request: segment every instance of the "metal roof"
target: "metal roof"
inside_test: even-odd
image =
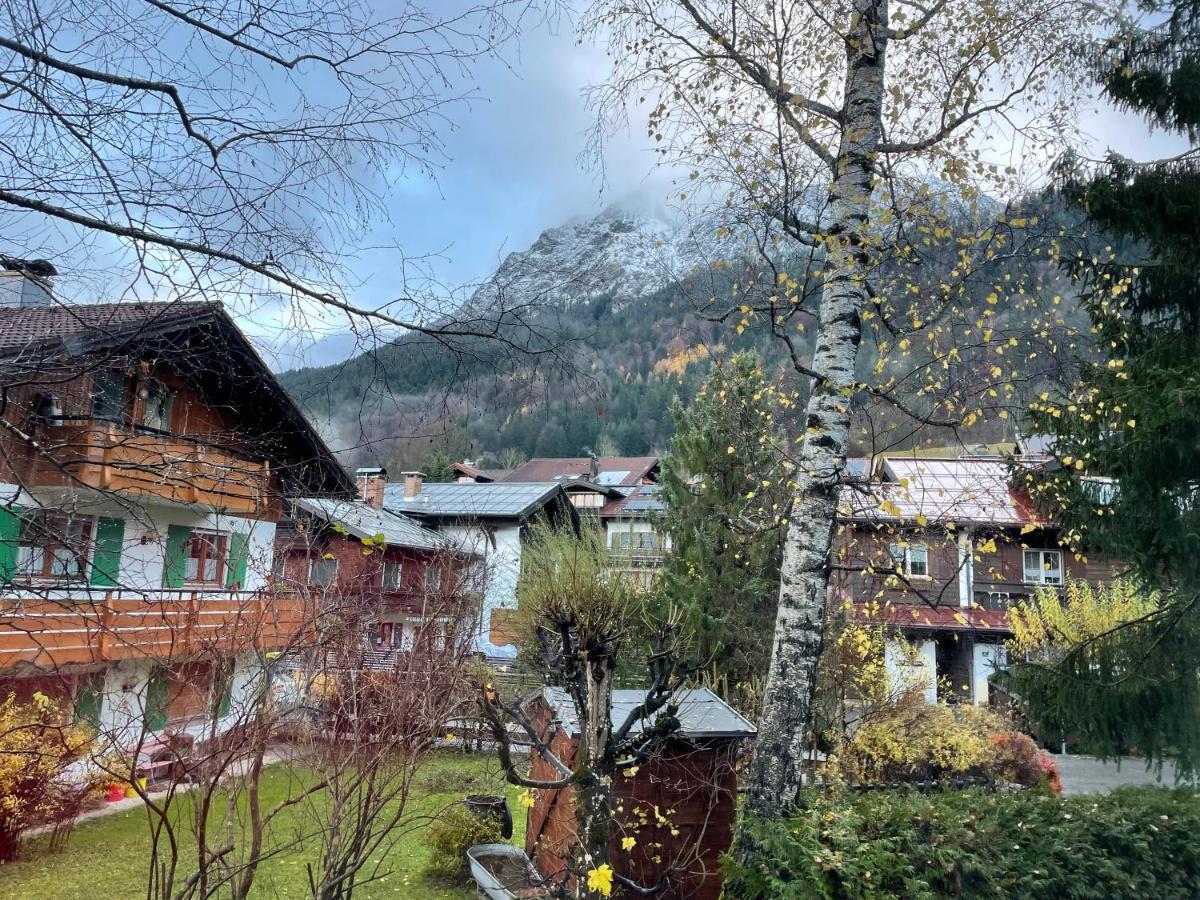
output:
[[[678,708],[677,716],[681,722],[677,734],[684,737],[744,737],[756,734],[756,727],[707,688],[695,688],[678,691],[672,701]],[[579,735],[579,725],[573,701],[565,690],[545,686],[542,697],[571,736]],[[619,689],[613,691],[612,724],[618,728],[632,711],[644,700],[646,692],[642,690]],[[652,716],[649,720],[635,723],[630,734],[640,734],[644,725],[651,724],[657,716]]]
[[[438,551],[448,548],[444,538],[436,532],[429,530],[410,518],[384,509],[375,508],[364,502],[322,498],[299,498],[294,502],[297,507],[330,523],[342,526],[348,533],[359,539],[376,539],[382,534],[385,545],[431,551]]]
[[[504,476],[504,482],[534,482],[576,477],[590,478],[593,462],[591,457],[564,457],[560,458],[534,458]],[[596,473],[595,482],[605,485],[633,485],[639,483],[658,467],[658,458],[653,456],[639,457],[608,457],[602,456],[595,459]]]
[[[402,484],[388,484],[385,489],[384,505],[388,510],[408,515],[450,518],[522,518],[545,504],[564,489],[557,482],[534,482],[527,483],[424,483],[417,497],[405,498]]]
[[[889,456],[882,460],[881,473],[884,479],[865,486],[850,486],[842,491],[842,513],[850,519],[884,522],[915,521],[919,515],[929,522],[982,523],[998,525],[1043,525],[1047,522],[1038,512],[1027,494],[1011,486],[1012,476],[1006,459],[1000,457],[925,458]]]
[[[667,510],[661,494],[661,484],[646,484],[621,489],[626,492],[626,496],[606,504],[601,513],[605,517],[647,518],[661,514]]]

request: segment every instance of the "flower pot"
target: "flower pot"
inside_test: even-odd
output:
[[[111,784],[108,788],[106,798],[107,802],[116,802],[125,798],[125,786],[120,784]]]

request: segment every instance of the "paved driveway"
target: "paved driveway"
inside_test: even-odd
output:
[[[1175,770],[1170,763],[1164,763],[1160,779],[1154,770],[1147,770],[1144,759],[1126,758],[1120,761],[1103,762],[1093,757],[1078,755],[1057,755],[1052,756],[1059,767],[1065,794],[1106,792],[1118,786],[1131,785],[1159,784],[1170,787],[1175,785]]]

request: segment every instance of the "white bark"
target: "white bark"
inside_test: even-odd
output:
[[[831,217],[817,340],[811,367],[818,375],[806,408],[806,435],[799,456],[795,498],[783,552],[780,593],[771,662],[750,778],[747,812],[761,817],[778,818],[794,805],[801,786],[801,763],[810,725],[817,665],[821,653],[838,492],[846,462],[850,424],[849,398],[855,384],[855,368],[862,331],[862,311],[868,300],[866,229],[875,168],[875,154],[882,137],[881,114],[883,96],[888,0],[858,0],[846,40],[847,70],[842,114],[844,123],[829,200]]]

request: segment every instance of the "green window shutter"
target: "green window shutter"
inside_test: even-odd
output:
[[[228,674],[225,678],[219,679],[216,685],[218,700],[217,712],[219,717],[225,717],[230,713],[232,702],[232,695],[233,679],[232,674]]]
[[[168,719],[169,681],[169,671],[157,666],[153,671],[147,685],[145,695],[144,716],[143,723],[146,731],[159,731],[166,726]]]
[[[82,676],[77,688],[74,707],[75,719],[77,723],[85,725],[93,729],[98,729],[102,709],[104,676],[102,672],[87,676]]]
[[[192,530],[189,526],[181,525],[168,525],[168,531],[165,560],[162,583],[164,588],[181,588],[185,581],[188,546]]]
[[[226,568],[226,587],[231,588],[240,588],[244,586],[247,572],[249,545],[249,534],[243,533],[234,533],[230,535],[228,556]]]
[[[90,578],[90,584],[99,587],[116,587],[119,583],[120,564],[124,539],[125,520],[100,516],[97,520],[96,534]]]
[[[21,522],[19,507],[7,505],[0,505],[0,584],[11,583],[16,573]]]

